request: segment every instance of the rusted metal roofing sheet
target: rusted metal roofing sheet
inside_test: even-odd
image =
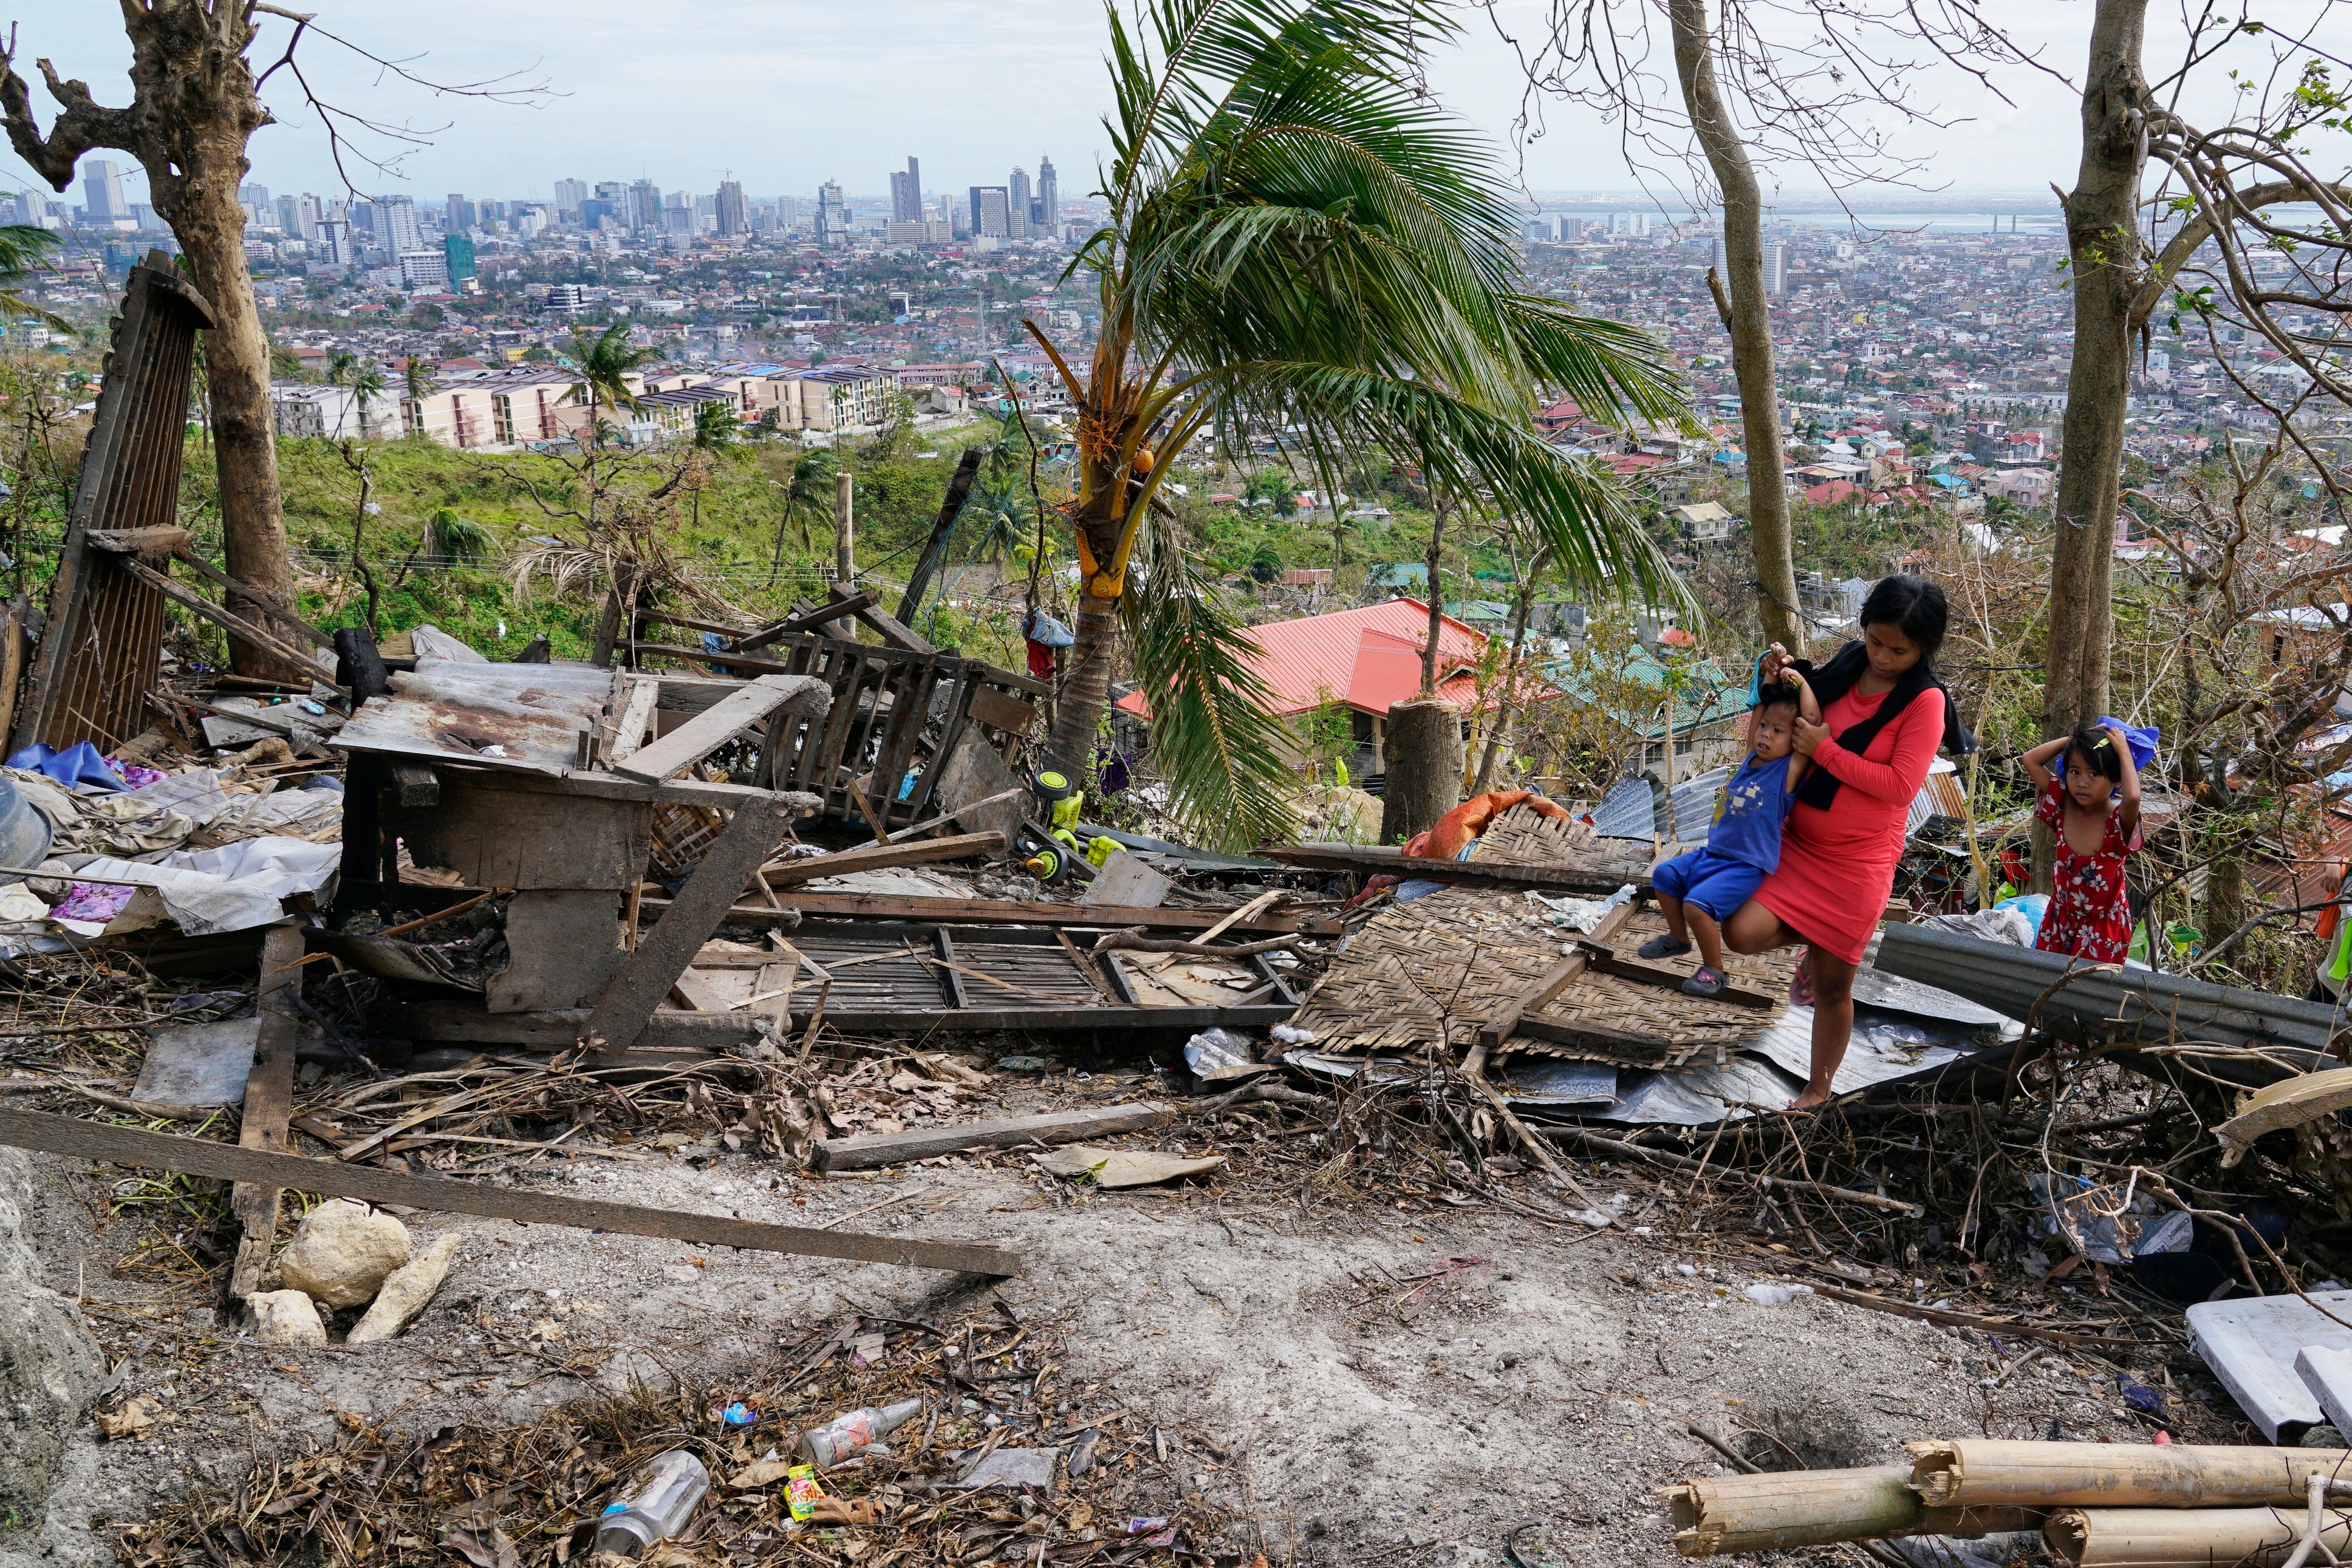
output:
[[[586,747],[612,697],[614,672],[586,665],[487,664],[434,661],[415,673],[392,675],[393,696],[367,702],[331,742],[349,750],[516,768],[562,778],[585,763]]]

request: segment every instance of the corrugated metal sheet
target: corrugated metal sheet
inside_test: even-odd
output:
[[[579,765],[583,734],[593,730],[613,694],[614,671],[586,665],[498,664],[439,660],[424,663],[416,673],[392,675],[393,696],[366,702],[331,742],[348,750],[467,762],[566,777]]]
[[[2087,967],[2074,958],[1899,923],[1886,926],[1875,963],[1878,969],[1957,994],[2002,1014],[2055,1033],[2157,1042],[2173,1040],[2287,1051],[2284,1061],[2293,1061],[2294,1047],[2315,1054],[2326,1051],[2336,1014],[2327,1006],[2152,971]],[[2275,1064],[2245,1081],[2271,1082],[2290,1069]]]
[[[1596,833],[1605,837],[1650,840],[1657,831],[1656,789],[1649,778],[1636,777],[1621,780],[1607,792],[1590,813]]]
[[[1596,832],[1601,836],[1641,840],[1660,837],[1691,850],[1706,845],[1716,813],[1717,799],[1731,770],[1721,767],[1678,781],[1672,791],[1670,807],[1661,786],[1645,775],[1622,780],[1609,790],[1591,814]]]

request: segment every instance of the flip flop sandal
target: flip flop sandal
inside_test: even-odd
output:
[[[1660,933],[1646,940],[1637,951],[1640,957],[1646,959],[1655,959],[1685,954],[1691,950],[1691,944],[1687,941],[1677,940],[1669,934]]]
[[[1716,970],[1703,966],[1684,981],[1680,988],[1683,993],[1696,997],[1713,997],[1720,991],[1724,983],[1723,976]]]
[[[1790,1005],[1811,1007],[1814,1001],[1813,980],[1809,953],[1801,962],[1791,977],[1788,989],[1788,999]]]

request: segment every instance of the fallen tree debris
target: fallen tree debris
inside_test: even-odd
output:
[[[1031,1144],[1055,1144],[1154,1128],[1173,1120],[1174,1109],[1162,1103],[1143,1103],[1081,1112],[1057,1113],[958,1124],[950,1126],[827,1140],[815,1145],[814,1168],[827,1172],[867,1169],[908,1163],[968,1150],[1010,1148]]]

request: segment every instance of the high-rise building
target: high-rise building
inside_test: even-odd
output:
[[[975,237],[1008,237],[1011,232],[1008,220],[1009,194],[1006,187],[973,186],[969,192],[971,232]]]
[[[403,287],[413,290],[445,289],[449,284],[447,260],[443,252],[437,249],[419,249],[400,254],[396,258]]]
[[[120,171],[117,165],[106,160],[89,160],[85,162],[85,209],[88,219],[95,225],[130,218],[131,214],[123,193]]]
[[[890,176],[892,204],[891,219],[895,223],[919,223],[923,216],[919,161],[910,154],[904,172],[893,172]]]
[[[635,230],[654,229],[659,226],[662,205],[662,194],[656,183],[647,179],[641,179],[631,184],[628,214],[629,226]]]
[[[448,233],[461,233],[477,225],[478,216],[474,204],[458,193],[449,193],[446,199],[444,227]]]
[[[560,216],[574,218],[578,216],[582,203],[588,197],[589,188],[584,182],[575,179],[562,179],[553,183],[553,202]]]
[[[1788,246],[1783,242],[1768,242],[1763,246],[1764,289],[1767,298],[1778,298],[1786,294]]]
[[[731,180],[720,183],[716,194],[717,232],[722,235],[743,235],[750,231],[749,214],[740,183]]]
[[[1034,203],[1034,226],[1037,232],[1050,238],[1057,231],[1060,222],[1057,174],[1050,159],[1041,154]]]
[[[1007,235],[1014,238],[1026,237],[1034,232],[1030,223],[1033,198],[1030,180],[1025,171],[1017,167],[1013,170],[1007,189],[1008,212]]]
[[[453,286],[478,276],[475,245],[471,237],[464,233],[451,233],[444,236],[443,251],[447,279]]]
[[[842,189],[836,182],[828,181],[819,187],[816,220],[816,240],[820,246],[839,246],[847,245],[849,240],[849,217]]]
[[[598,182],[593,188],[593,199],[603,204],[603,215],[620,226],[626,227],[630,217],[628,188],[625,182]]]
[[[241,183],[238,189],[238,199],[241,204],[250,207],[267,209],[271,205],[268,188],[257,183]]]
[[[396,257],[425,248],[422,229],[413,198],[404,194],[394,194],[379,199],[377,205],[377,241]]]
[[[779,230],[787,233],[797,232],[801,226],[801,210],[798,199],[788,195],[777,197],[775,204],[776,224]]]
[[[613,217],[612,204],[598,197],[588,197],[582,202],[578,216],[582,227],[593,232],[600,228],[606,220]]]
[[[332,266],[346,267],[353,265],[357,259],[353,243],[352,224],[346,219],[331,218],[320,221],[314,232],[314,242],[323,249],[322,260]]]

